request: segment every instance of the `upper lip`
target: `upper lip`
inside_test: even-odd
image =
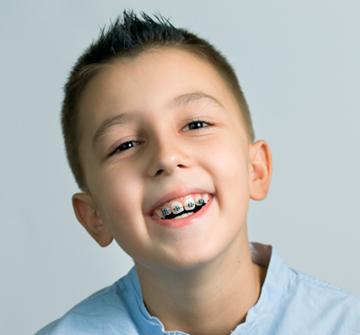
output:
[[[202,194],[204,193],[211,194],[210,192],[201,188],[196,188],[190,187],[192,188],[187,188],[181,187],[183,188],[178,188],[174,191],[167,193],[156,201],[152,206],[150,210],[146,213],[149,215],[152,215],[156,208],[160,207],[160,206],[169,201],[173,199],[179,198],[187,195],[192,194],[198,193]]]

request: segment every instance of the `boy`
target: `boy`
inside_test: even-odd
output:
[[[263,140],[256,141],[248,108],[234,72],[223,56],[209,43],[182,29],[177,29],[161,17],[157,23],[144,13],[141,21],[133,12],[124,11],[123,22],[117,21],[93,43],[78,60],[66,85],[62,114],[63,133],[69,162],[81,192],[73,195],[73,206],[77,219],[102,248],[114,240],[133,258],[135,265],[128,274],[112,285],[99,291],[78,304],[62,317],[41,330],[36,334],[204,334],[208,335],[233,334],[360,334],[360,301],[342,291],[289,268],[271,246],[248,241],[246,221],[249,199],[262,200],[267,196],[272,172],[272,160],[269,145]]]

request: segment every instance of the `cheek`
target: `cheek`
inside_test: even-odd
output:
[[[141,204],[141,194],[142,190],[139,181],[139,177],[136,177],[134,171],[127,171],[123,169],[120,171],[119,167],[114,166],[99,174],[97,179],[99,200],[102,206],[104,217],[112,222],[115,221],[119,221],[128,220],[131,215],[137,211],[139,211],[139,204]]]
[[[102,189],[101,193],[103,197],[101,200],[102,208],[102,216],[105,223],[109,228],[118,244],[127,252],[131,253],[137,241],[141,240],[146,233],[144,225],[142,225],[141,207],[142,201],[142,189],[138,182],[139,178],[132,178],[128,174],[127,178],[120,177],[114,178],[112,182],[107,179],[104,183],[107,187]]]
[[[224,216],[225,214],[228,221],[238,218],[241,222],[246,214],[247,206],[249,199],[249,194],[248,171],[246,151],[240,140],[229,136],[226,140],[217,143],[217,145],[212,147],[212,154],[214,158],[212,160],[212,174],[216,188],[217,188],[219,205],[223,210]]]
[[[214,167],[214,171],[222,183],[227,187],[233,188],[235,185],[245,187],[244,182],[247,186],[247,175],[248,171],[246,153],[239,139],[229,135],[222,140],[208,146],[209,156],[212,161],[212,166]]]

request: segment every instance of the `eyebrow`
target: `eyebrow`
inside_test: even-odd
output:
[[[201,91],[197,91],[183,94],[178,96],[173,99],[168,103],[168,107],[174,108],[175,107],[183,107],[200,100],[206,100],[217,107],[224,108],[224,107],[220,101],[214,97]],[[96,144],[98,142],[99,138],[103,136],[109,128],[115,125],[119,125],[127,123],[131,120],[137,118],[133,113],[124,112],[104,120],[100,125],[95,132],[92,141],[93,148]]]

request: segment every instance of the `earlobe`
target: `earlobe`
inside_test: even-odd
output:
[[[95,205],[91,196],[87,193],[75,193],[72,198],[72,203],[73,207],[76,217],[79,222],[96,241],[100,246],[104,247],[108,245],[112,242],[113,238],[111,234],[106,227],[102,221],[100,216],[96,209]]]
[[[272,156],[269,145],[263,140],[259,140],[253,144],[250,149],[249,176],[249,183],[250,195],[251,199],[256,200],[261,200],[265,198],[268,192],[270,185],[272,173]]]

